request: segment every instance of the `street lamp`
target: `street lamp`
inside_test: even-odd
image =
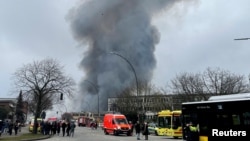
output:
[[[235,38],[237,39],[233,39],[236,40],[249,40],[250,38]]]
[[[110,52],[110,54],[113,54],[118,56],[125,60],[130,66],[134,74],[136,82],[137,90],[137,95],[138,97],[139,93],[138,87],[139,89],[138,84],[137,76],[135,70],[133,66],[129,61],[128,59],[127,59],[123,56],[119,54],[114,52]]]
[[[238,39],[233,39],[236,40],[250,40],[250,38],[236,38]],[[249,86],[248,86],[250,90],[250,74],[248,75],[249,81]]]
[[[250,92],[250,73],[248,76],[249,82],[248,81],[249,85],[248,83],[248,89]]]
[[[133,66],[129,61],[128,59],[121,55],[115,52],[110,52],[110,54],[113,54],[120,57],[126,61],[130,66],[134,74],[136,82],[137,92],[137,98],[139,94],[139,90],[137,77],[136,72]],[[139,120],[139,117],[138,118]]]
[[[86,82],[87,82],[92,85],[95,89],[98,96],[98,119],[100,117],[99,108],[99,97],[98,86],[91,82],[87,80],[83,80]]]

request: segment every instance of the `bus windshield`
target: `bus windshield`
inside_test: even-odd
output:
[[[159,117],[158,120],[158,126],[162,128],[170,128],[171,126],[171,116],[168,116],[164,117]]]

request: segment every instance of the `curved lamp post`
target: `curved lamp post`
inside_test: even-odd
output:
[[[91,87],[92,85],[95,89],[98,96],[98,119],[100,117],[99,106],[99,97],[98,86],[91,82],[92,81],[85,80],[84,81],[89,83],[90,85],[91,83]]]
[[[233,39],[236,40],[250,40],[250,38],[236,38],[238,39]],[[248,77],[249,77],[249,90],[250,88],[250,73]]]
[[[139,96],[139,92],[138,81],[137,77],[136,72],[133,66],[129,61],[128,59],[121,55],[115,52],[111,52],[108,54],[113,54],[120,57],[127,62],[130,66],[134,74],[136,82],[137,92],[137,98]],[[139,114],[138,116],[138,121],[139,119]]]
[[[129,61],[128,59],[127,59],[123,56],[119,54],[114,52],[110,52],[110,54],[113,54],[118,56],[125,60],[130,66],[134,74],[136,82],[137,90],[137,95],[138,97],[139,93],[138,87],[139,89],[138,84],[137,76],[135,70],[133,66]]]

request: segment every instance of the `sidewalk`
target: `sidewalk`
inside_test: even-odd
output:
[[[14,129],[11,136],[10,134],[9,136],[9,133],[2,133],[2,134],[0,138],[13,137],[11,138],[16,137],[23,135],[24,134],[30,133],[28,129],[28,126],[23,127],[21,128],[21,132],[18,131],[17,135],[15,135]],[[46,135],[45,135],[42,137],[30,139],[22,139],[22,141],[32,141],[44,139],[50,138],[50,136]]]
[[[26,133],[29,133],[28,128],[28,126],[24,126],[26,127],[21,127],[21,132],[18,131],[17,135],[15,135],[15,132],[13,128],[12,134],[11,136],[9,133],[3,133],[2,132],[1,137],[12,137],[19,136]]]

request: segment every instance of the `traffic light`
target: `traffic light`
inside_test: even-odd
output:
[[[41,118],[44,119],[45,119],[46,115],[46,112],[44,110],[41,114]]]
[[[61,93],[60,98],[60,100],[63,100],[63,93]]]

